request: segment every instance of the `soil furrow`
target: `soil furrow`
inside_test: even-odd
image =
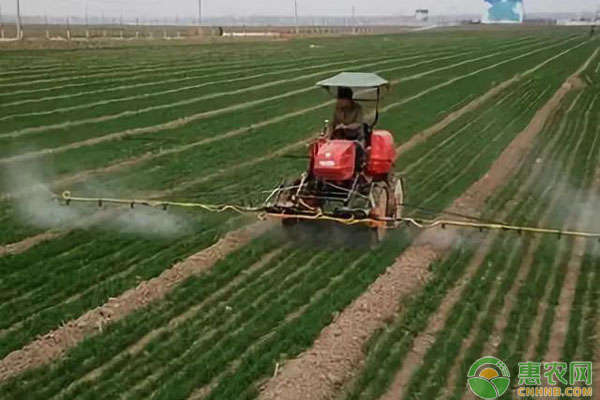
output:
[[[0,257],[8,255],[13,255],[23,253],[41,243],[59,238],[59,237],[64,236],[65,232],[48,231],[34,236],[32,236],[15,243],[9,244],[4,246],[0,246]]]

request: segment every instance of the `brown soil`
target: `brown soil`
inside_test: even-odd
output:
[[[427,270],[422,268],[423,263],[428,265],[436,259],[439,253],[427,246],[416,246],[405,251],[395,264],[391,267],[358,299],[338,316],[334,323],[325,328],[310,350],[304,353],[300,357],[285,364],[276,377],[267,382],[260,395],[261,399],[313,399],[327,398],[341,382],[347,378],[347,374],[362,357],[362,347],[376,328],[380,326],[395,313],[398,303],[403,295],[422,285],[428,276]]]
[[[125,292],[116,298],[112,298],[102,306],[88,312],[82,316],[43,336],[21,349],[13,352],[0,361],[0,383],[28,369],[45,364],[59,357],[67,350],[75,346],[86,337],[101,332],[104,326],[122,319],[134,311],[162,298],[176,286],[191,275],[198,274],[212,267],[215,263],[234,251],[242,247],[269,228],[268,224],[260,222],[229,233],[212,246],[194,255],[166,270],[159,276],[148,281],[143,282],[136,287]]]
[[[261,390],[260,399],[319,399],[330,398],[341,385],[351,377],[352,372],[362,359],[364,346],[373,333],[393,317],[402,299],[422,286],[429,276],[428,268],[431,263],[443,255],[449,247],[452,241],[451,236],[446,243],[440,243],[434,248],[428,244],[435,235],[435,230],[423,233],[384,274],[377,279],[367,291],[346,308],[334,322],[323,330],[310,349],[285,365],[278,376],[267,381]],[[484,205],[486,198],[507,180],[531,148],[535,137],[542,129],[545,123],[559,105],[563,98],[572,86],[564,85],[555,94],[536,114],[528,126],[521,132],[515,138],[492,165],[488,174],[475,183],[449,207],[449,211],[474,214]],[[595,54],[573,75],[577,75],[590,63]]]
[[[11,255],[23,253],[27,251],[31,248],[41,243],[46,241],[50,241],[64,235],[64,232],[56,232],[50,231],[41,234],[23,239],[22,241],[4,246],[0,246],[0,257],[7,255]]]

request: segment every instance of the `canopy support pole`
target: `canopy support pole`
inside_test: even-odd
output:
[[[376,109],[375,112],[375,118],[372,125],[371,124],[371,129],[373,129],[376,125],[378,122],[379,118],[379,114],[380,96],[380,89],[378,86],[377,91]]]

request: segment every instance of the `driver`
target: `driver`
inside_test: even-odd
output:
[[[329,128],[331,139],[357,140],[363,143],[365,138],[364,129],[364,119],[362,106],[353,100],[353,92],[351,88],[347,87],[338,87],[337,102],[332,121]]]

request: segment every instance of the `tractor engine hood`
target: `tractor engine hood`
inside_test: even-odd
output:
[[[324,142],[316,143],[314,148],[313,173],[315,177],[322,179],[333,181],[343,181],[351,179],[354,174],[356,159],[356,145],[353,141],[343,140],[331,140]]]

